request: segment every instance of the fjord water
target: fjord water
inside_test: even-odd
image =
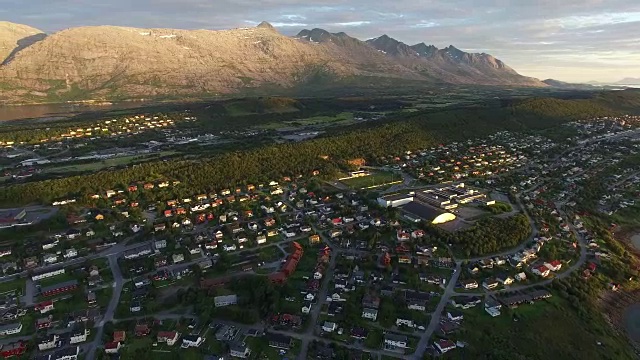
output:
[[[54,120],[69,117],[80,113],[134,108],[143,105],[141,102],[125,102],[119,103],[100,105],[78,104],[70,104],[66,103],[54,104],[23,105],[17,106],[0,106],[0,122],[15,120],[30,119],[38,119],[41,121]]]

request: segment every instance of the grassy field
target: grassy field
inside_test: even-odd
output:
[[[54,167],[48,167],[43,169],[43,173],[49,174],[50,173],[58,173],[79,172],[96,171],[111,167],[126,165],[130,163],[137,162],[140,160],[151,160],[170,155],[176,154],[176,151],[165,151],[145,156],[136,155],[134,156],[126,156],[87,163],[71,165],[66,165]]]
[[[272,130],[282,128],[292,128],[319,125],[348,125],[354,123],[353,113],[349,112],[343,112],[333,116],[315,116],[291,121],[275,122],[271,122],[255,126],[258,128],[266,130]]]
[[[67,272],[65,272],[65,273],[51,277],[40,280],[36,283],[43,287],[44,287],[64,282],[73,280],[77,279],[71,274]]]
[[[553,298],[530,305],[524,305],[514,310],[503,309],[500,316],[493,318],[486,314],[481,306],[464,312],[463,331],[451,338],[466,342],[470,345],[452,352],[448,359],[533,359],[635,359],[630,347],[623,337],[616,335],[604,321],[586,321],[579,317],[566,301],[555,295]],[[514,322],[514,315],[518,320]]]
[[[402,181],[402,177],[398,175],[391,172],[372,172],[371,175],[344,180],[341,181],[342,183],[351,188],[359,189],[374,186],[382,185],[398,181]]]
[[[25,287],[25,282],[26,282],[24,278],[18,278],[18,279],[6,282],[1,282],[0,285],[0,294],[8,293],[9,292],[16,291],[23,295]]]

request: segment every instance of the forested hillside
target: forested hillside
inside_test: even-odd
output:
[[[446,142],[485,136],[502,130],[519,131],[533,131],[552,128],[567,121],[617,113],[624,110],[615,108],[616,98],[623,98],[625,107],[640,101],[640,90],[601,95],[589,100],[568,100],[542,99],[528,100],[500,107],[479,107],[432,112],[420,112],[398,117],[385,123],[372,123],[356,125],[329,132],[324,137],[304,142],[270,145],[249,150],[231,152],[200,160],[182,160],[156,161],[112,171],[102,171],[94,174],[13,185],[0,189],[0,205],[20,205],[36,202],[49,202],[53,199],[69,196],[81,196],[117,187],[123,187],[132,182],[162,179],[181,180],[183,184],[176,196],[214,190],[247,182],[267,181],[285,176],[308,175],[315,170],[319,170],[322,176],[330,176],[346,166],[346,161],[355,158],[374,160],[382,156],[396,155],[408,150],[416,150]]]

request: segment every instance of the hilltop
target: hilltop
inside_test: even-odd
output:
[[[25,47],[26,47],[42,39],[47,36],[43,32],[35,28],[25,25],[17,24],[4,21],[0,21],[0,63],[2,63],[14,53]]]
[[[294,38],[280,34],[270,23],[262,22],[258,27],[216,31],[206,30],[151,29],[109,26],[76,27],[45,36],[39,30],[8,23],[3,28],[22,30],[11,36],[7,29],[0,32],[3,44],[15,44],[11,58],[0,67],[0,102],[55,102],[84,100],[163,99],[177,99],[207,97],[243,93],[273,93],[358,84],[373,87],[392,84],[402,86],[404,81],[432,84],[467,84],[523,86],[547,86],[540,81],[522,76],[491,55],[466,53],[451,46],[441,50],[423,43],[410,47],[386,36],[374,41],[365,42],[342,33],[330,33],[322,29],[304,30]],[[15,39],[29,39],[41,41],[24,41],[21,46]],[[395,44],[397,51],[390,49]]]

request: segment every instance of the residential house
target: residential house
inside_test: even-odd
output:
[[[476,289],[478,288],[478,284],[475,280],[471,279],[466,279],[468,280],[462,280],[460,281],[460,285],[465,289]]]
[[[336,330],[337,328],[337,324],[334,322],[325,321],[323,325],[322,326],[322,330],[325,332],[330,333]]]
[[[183,342],[182,343],[182,348],[198,347],[204,342],[203,338],[197,335],[187,335],[182,338]]]
[[[400,317],[396,319],[396,326],[400,326],[415,327],[415,324],[413,320],[412,319],[404,318],[400,318]]]
[[[10,324],[6,324],[0,325],[0,336],[4,336],[17,334],[21,332],[22,330],[22,324],[20,323],[14,323]]]
[[[46,329],[51,327],[53,323],[53,317],[54,316],[50,315],[49,316],[42,318],[37,319],[35,325],[37,330]]]
[[[257,236],[256,241],[258,245],[261,245],[266,243],[267,242],[267,238],[265,234],[261,234]]]
[[[214,303],[215,307],[223,307],[237,304],[237,295],[233,294],[230,295],[220,296],[218,296],[214,297]]]
[[[45,297],[57,295],[62,293],[72,291],[78,288],[78,282],[75,280],[68,281],[40,288],[40,295]]]
[[[151,330],[149,326],[146,324],[139,324],[135,326],[134,331],[135,335],[138,337],[144,337],[150,334]]]
[[[59,336],[56,334],[51,334],[47,336],[37,340],[38,344],[38,348],[40,351],[44,351],[52,349],[57,347],[57,344],[59,340]]]
[[[126,338],[126,333],[127,332],[119,330],[121,331],[114,331],[113,336],[113,341],[116,342],[125,342]]]
[[[158,240],[154,241],[154,248],[157,250],[163,249],[167,247],[167,241],[164,239],[160,239],[162,240]]]
[[[499,283],[496,279],[492,278],[486,278],[483,283],[483,287],[488,290],[491,290],[496,288],[497,286],[498,288]]]
[[[457,322],[445,320],[440,322],[439,327],[440,333],[445,336],[446,336],[455,332],[459,329],[461,325],[460,322]]]
[[[374,309],[366,308],[364,308],[361,317],[372,321],[376,321],[377,319],[378,314],[378,310]]]
[[[464,316],[462,312],[453,310],[449,310],[451,311],[447,311],[447,319],[451,321],[459,321],[463,320]]]
[[[501,314],[500,311],[502,305],[492,297],[488,297],[490,298],[487,298],[484,305],[485,309],[486,312],[493,317],[499,316]]]
[[[88,337],[90,334],[90,329],[86,327],[83,327],[85,328],[75,330],[70,333],[69,340],[70,344],[74,344],[81,343],[87,341]]]
[[[380,299],[376,294],[372,293],[366,293],[363,297],[362,304],[363,308],[365,308],[378,309],[380,305]]]
[[[184,261],[184,255],[182,254],[173,254],[172,256],[172,260],[175,265],[175,263],[179,263],[183,261]]]
[[[104,345],[104,350],[106,354],[117,354],[119,351],[124,345],[120,342],[109,342]]]
[[[3,345],[0,349],[0,355],[4,358],[16,357],[20,357],[26,352],[27,348],[27,343],[22,341],[18,341]]]
[[[441,339],[434,342],[434,344],[435,348],[441,353],[443,354],[456,348],[456,344],[452,341],[447,339]]]
[[[178,332],[174,331],[159,331],[157,335],[157,342],[160,343],[165,343],[169,346],[173,346],[177,341],[180,335]]]
[[[251,349],[243,342],[242,343],[238,342],[232,342],[229,347],[230,351],[230,356],[232,357],[244,359],[249,357],[251,353]]]
[[[467,309],[474,307],[482,301],[479,297],[460,297],[458,298],[452,298],[451,303],[454,307],[458,308]]]
[[[519,281],[523,281],[527,279],[526,273],[522,272],[515,275],[515,280]]]
[[[388,332],[384,335],[384,343],[385,349],[394,349],[398,348],[402,349],[407,348],[408,344],[408,340],[407,336],[403,335],[395,334]]]
[[[368,334],[368,330],[366,328],[358,327],[353,327],[350,334],[351,336],[352,337],[356,339],[361,340],[366,338]]]
[[[275,348],[285,350],[289,350],[291,346],[292,340],[292,338],[288,336],[274,333],[267,333],[266,335],[268,342],[269,346]]]
[[[78,256],[78,254],[77,250],[73,248],[70,248],[66,250],[64,256],[65,259],[70,259]]]
[[[311,310],[313,303],[309,301],[305,301],[301,309],[301,312],[304,314],[309,314]]]
[[[542,277],[546,277],[549,276],[550,272],[550,269],[545,265],[540,265],[533,268],[532,267],[532,272],[537,275]]]
[[[43,262],[46,264],[53,264],[57,262],[58,260],[58,258],[56,254],[45,254],[43,257]]]
[[[54,310],[54,305],[53,301],[44,301],[46,302],[39,303],[34,306],[34,310],[36,311],[40,311],[41,314],[44,314],[50,311]]]
[[[544,264],[549,270],[554,272],[559,271],[562,267],[562,262],[558,260],[555,260],[548,263],[544,263]]]
[[[514,278],[507,274],[501,274],[497,276],[496,275],[496,280],[502,284],[503,285],[507,286],[513,284],[513,283],[515,280]]]
[[[318,234],[314,234],[310,236],[309,237],[309,243],[312,244],[316,244],[320,243],[321,239],[319,235]]]

